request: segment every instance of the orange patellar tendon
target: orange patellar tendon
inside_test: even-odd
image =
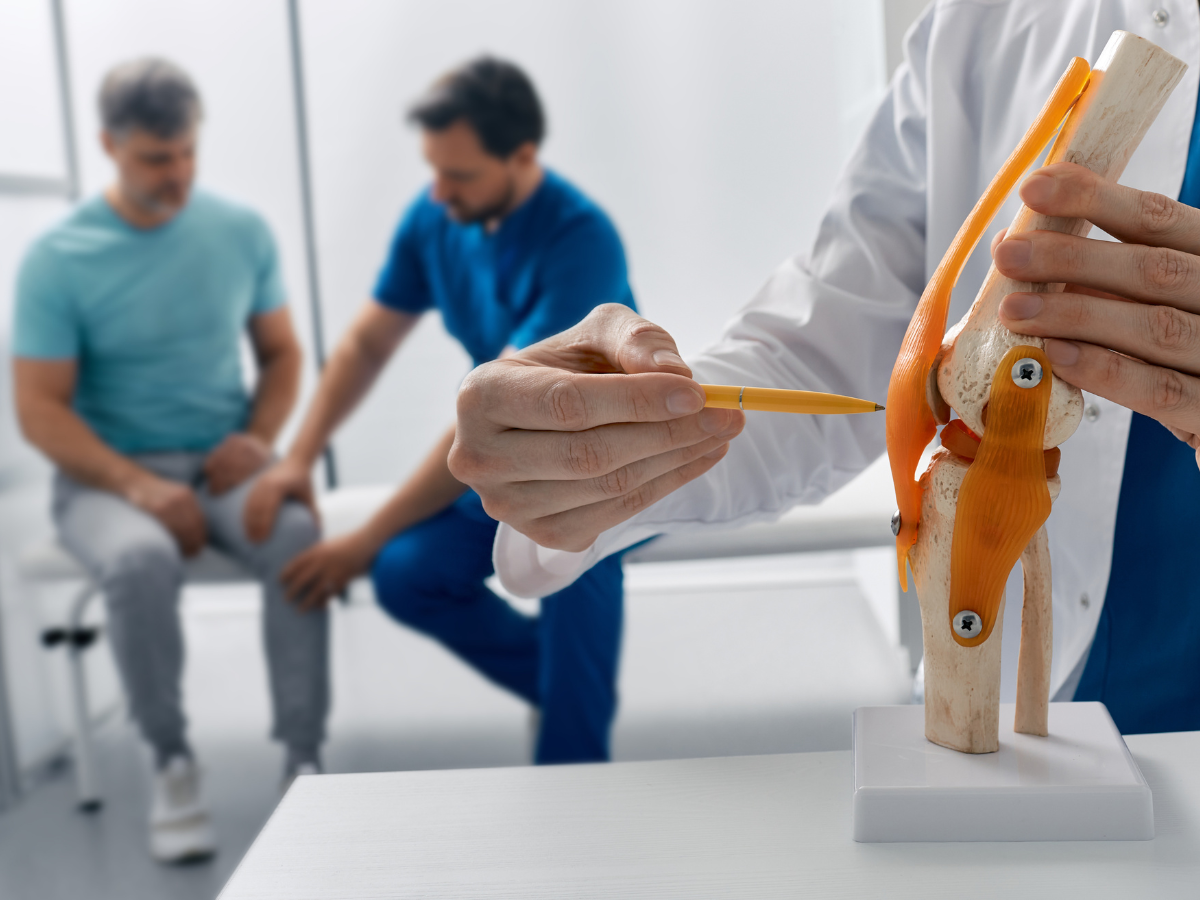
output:
[[[900,518],[896,541],[898,573],[902,589],[907,591],[906,562],[908,552],[916,541],[921,507],[921,489],[915,473],[922,453],[936,433],[937,421],[926,396],[927,384],[945,332],[951,294],[966,261],[1019,178],[1034,163],[1086,86],[1091,72],[1085,59],[1074,57],[1036,119],[965,220],[924,291],[905,336],[890,381],[887,400],[887,444]]]
[[[1050,514],[1051,499],[1047,483],[1046,458],[1042,448],[1052,380],[1051,367],[1041,348],[1026,345],[1012,348],[1003,358],[992,380],[987,425],[972,462],[964,477],[957,499],[952,544],[948,626],[955,641],[963,647],[974,647],[987,640],[995,624],[1007,578],[1026,546]],[[1042,368],[1041,380],[1033,386],[1020,387],[1013,367],[1022,359],[1035,360]],[[963,637],[954,628],[955,615],[966,610],[976,613],[980,619],[977,637]]]

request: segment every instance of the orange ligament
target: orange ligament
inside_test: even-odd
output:
[[[906,562],[908,551],[916,541],[921,509],[921,490],[915,474],[922,453],[936,432],[936,420],[926,398],[927,379],[943,339],[952,291],[970,254],[1017,181],[1033,163],[1059,127],[1089,81],[1090,69],[1085,60],[1077,57],[1072,60],[1038,116],[963,223],[926,288],[909,325],[889,383],[886,416],[887,445],[901,522],[896,541],[898,574],[902,590],[907,590]]]
[[[959,645],[971,648],[986,641],[996,621],[1007,577],[1028,543],[1049,516],[1051,505],[1046,473],[1046,459],[1042,447],[1052,380],[1051,366],[1040,348],[1029,346],[1012,347],[1000,363],[992,381],[987,427],[958,493],[951,552],[951,570],[948,626],[958,612],[971,609],[982,617],[982,627],[977,637],[962,639],[951,629],[952,636]],[[1036,358],[1043,368],[1043,377],[1037,386],[1023,389],[1014,383],[1010,372],[1015,362],[1024,357]]]

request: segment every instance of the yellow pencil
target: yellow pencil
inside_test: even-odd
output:
[[[730,409],[811,414],[851,414],[881,411],[886,407],[871,401],[827,393],[793,390],[701,384],[706,396],[706,407]]]

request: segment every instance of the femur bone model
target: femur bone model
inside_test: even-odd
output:
[[[1055,377],[1038,338],[1012,333],[997,320],[1000,300],[1011,291],[1060,292],[1065,285],[1016,283],[991,268],[968,314],[946,333],[950,296],[964,264],[1014,185],[1060,129],[1045,163],[1073,162],[1116,181],[1187,66],[1152,43],[1125,31],[1116,31],[1093,68],[1076,57],[1057,84],[1038,117],[966,219],[927,286],[908,329],[890,382],[887,405],[887,443],[899,510],[893,522],[901,587],[907,591],[906,563],[911,565],[923,619],[926,739],[970,754],[998,751],[1000,654],[1005,582],[1019,558],[1024,584],[1015,731],[1047,735],[1052,629],[1050,558],[1045,522],[1060,488],[1058,447],[1078,427],[1083,407],[1080,390]],[[1092,225],[1084,220],[1045,217],[1021,206],[1007,234],[1043,230],[1085,235]],[[915,476],[920,457],[941,425],[941,446],[919,481]]]

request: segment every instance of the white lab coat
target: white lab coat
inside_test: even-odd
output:
[[[1127,30],[1155,42],[1190,66],[1127,167],[1122,183],[1176,197],[1182,184],[1200,77],[1200,5],[1188,0],[936,0],[906,36],[906,60],[837,184],[812,249],[784,263],[731,323],[718,343],[691,362],[698,381],[818,390],[871,398],[883,397],[904,333],[922,290],[967,213],[1035,117],[1072,55],[1095,61],[1114,30]],[[519,596],[543,596],[565,586],[597,560],[654,534],[736,526],[776,518],[793,505],[816,503],[857,474],[885,450],[884,417],[803,417],[750,415],[746,430],[712,471],[599,537],[588,551],[569,553],[542,548],[503,524],[497,534],[494,557],[501,583]],[[1085,394],[1085,420],[1062,448],[1062,490],[1048,523],[1053,570],[1054,648],[1052,691],[1058,690],[1090,648],[1108,583],[1117,504],[1131,413],[1109,401]],[[966,312],[988,270],[990,238],[1010,222],[1020,203],[1014,192],[969,261],[952,299],[950,325]],[[1006,614],[1006,658],[1018,643]]]

